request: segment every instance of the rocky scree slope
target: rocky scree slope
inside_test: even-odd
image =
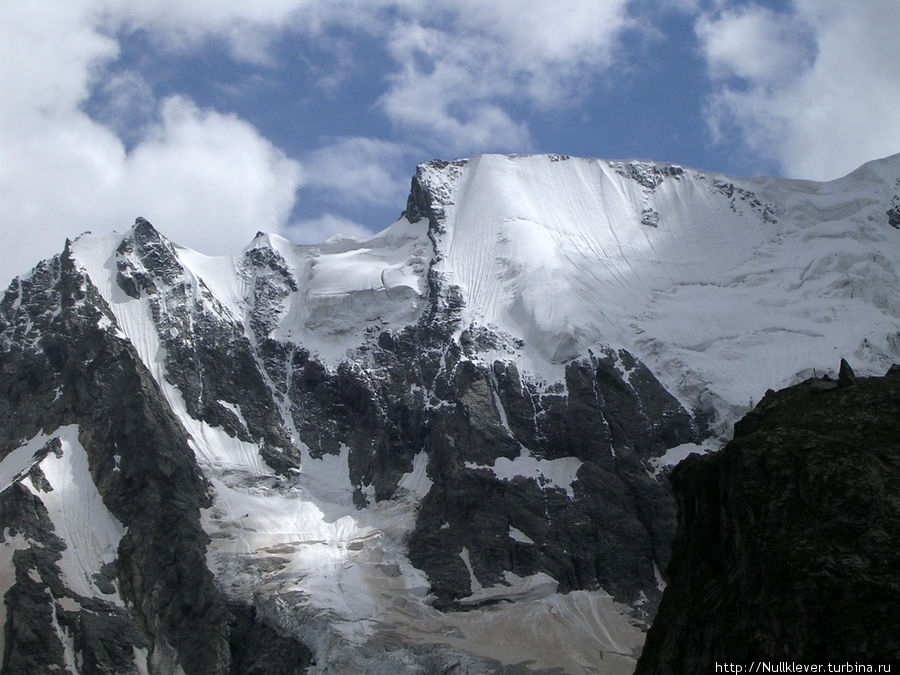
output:
[[[250,669],[386,672],[467,668],[480,672],[514,666],[587,671],[602,657],[605,669],[629,671],[661,592],[659,572],[668,562],[675,511],[664,468],[692,450],[708,449],[749,400],[832,358],[835,348],[859,357],[862,370],[880,368],[900,350],[897,267],[900,237],[887,213],[900,181],[897,157],[872,164],[831,185],[763,179],[741,182],[672,165],[565,158],[488,156],[420,166],[402,219],[368,241],[336,238],[315,247],[260,233],[239,255],[212,259],[170,242],[141,217],[127,234],[84,235],[8,287],[0,307],[0,496],[17,504],[3,511],[1,552],[16,572],[0,579],[5,609],[4,664],[105,672],[224,672]],[[504,646],[488,636],[515,624]]]
[[[687,458],[670,474],[678,503],[678,528],[667,576],[669,582],[637,668],[638,673],[706,672],[718,662],[793,661],[844,663],[900,660],[900,641],[896,628],[900,623],[900,366],[895,366],[884,377],[854,378],[846,364],[840,381],[812,379],[778,392],[769,391],[758,405],[735,426],[735,437],[718,455]]]

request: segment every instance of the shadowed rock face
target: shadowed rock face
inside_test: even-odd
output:
[[[467,548],[476,580],[486,586],[502,583],[506,570],[522,576],[545,572],[558,581],[562,591],[601,586],[629,605],[643,594],[652,601],[656,592],[654,566],[666,563],[674,516],[673,502],[666,486],[647,474],[648,461],[674,445],[696,441],[700,435],[693,419],[640,362],[629,360],[635,371],[628,383],[613,366],[615,358],[631,359],[627,352],[603,354],[567,365],[565,386],[551,393],[520,377],[514,362],[477,360],[476,338],[464,332],[458,344],[451,336],[454,322],[437,311],[414,327],[395,334],[384,333],[362,363],[343,364],[331,372],[301,351],[288,362],[269,361],[272,380],[287,379],[295,427],[312,453],[335,453],[342,444],[349,448],[350,479],[357,487],[358,505],[365,505],[364,489],[373,485],[375,500],[391,498],[402,475],[411,470],[413,455],[424,449],[428,454],[428,474],[433,486],[420,506],[409,544],[412,563],[427,573],[439,606],[447,607],[471,593],[470,574],[459,552]],[[580,465],[570,495],[564,489],[538,483],[534,478],[501,479],[490,468],[498,458],[513,460],[521,455],[523,446],[537,460],[569,458]],[[526,544],[509,538],[510,526],[524,532],[534,543]]]
[[[653,561],[666,561],[674,511],[665,487],[647,474],[644,462],[665,445],[655,436],[649,418],[658,419],[654,406],[671,410],[674,417],[662,430],[686,442],[697,438],[690,418],[657,383],[636,389],[611,376],[608,359],[570,363],[566,371],[567,390],[554,394],[515,389],[504,364],[495,363],[496,393],[506,412],[507,429],[501,425],[487,382],[492,374],[462,361],[452,382],[447,382],[448,399],[460,404],[432,414],[427,430],[434,486],[424,500],[409,544],[412,562],[427,572],[440,602],[449,603],[469,593],[469,574],[458,552],[466,546],[477,581],[486,586],[501,583],[505,569],[523,577],[543,571],[559,581],[561,590],[602,587],[631,604],[643,592],[651,596],[654,583]],[[540,485],[532,479],[499,480],[489,468],[497,457],[517,458],[521,442],[535,457],[551,460],[571,456],[581,462],[570,496],[563,489]],[[510,526],[526,534],[534,543],[522,543],[509,537]]]
[[[811,380],[776,393],[771,391],[735,428],[735,439],[718,455],[687,458],[671,475],[678,504],[678,528],[665,592],[638,666],[637,673],[712,672],[716,661],[788,660],[837,661],[893,660],[900,658],[900,472],[900,368],[880,378],[850,378],[847,366],[842,386],[821,388],[821,380]]]
[[[97,571],[98,598],[80,595],[65,585],[59,562],[67,544],[58,537],[39,495],[53,490],[40,470],[40,461],[50,453],[62,456],[59,439],[53,439],[33,456],[37,464],[0,494],[0,541],[20,540],[26,545],[12,554],[15,580],[4,597],[7,609],[3,658],[4,672],[42,672],[66,667],[62,634],[67,634],[85,672],[121,673],[142,671],[149,664],[161,672],[170,672],[177,662],[190,673],[229,673],[232,651],[256,650],[264,661],[270,641],[248,613],[230,613],[204,561],[208,538],[200,526],[199,510],[209,505],[206,482],[198,468],[184,430],[162,396],[157,385],[129,342],[103,327],[112,321],[110,311],[89,279],[73,266],[68,250],[42,265],[0,304],[0,428],[0,457],[16,447],[24,439],[68,425],[79,425],[78,441],[87,454],[91,477],[109,513],[128,529],[119,543],[115,562]],[[294,652],[309,654],[301,645],[294,644]]]

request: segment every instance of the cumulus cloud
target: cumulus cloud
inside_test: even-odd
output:
[[[473,148],[492,150],[527,148],[531,141],[526,125],[514,119],[495,102],[514,95],[515,84],[500,53],[480,38],[457,36],[438,29],[409,23],[398,26],[393,32],[389,42],[390,52],[398,67],[389,77],[390,86],[379,100],[379,105],[391,121],[401,129],[424,134],[431,144],[446,147],[457,153],[465,153]]]
[[[756,153],[774,160],[787,175],[827,180],[843,175],[866,161],[900,151],[900,45],[893,34],[900,19],[900,4],[892,0],[872,0],[860,3],[848,3],[837,0],[795,0],[790,9],[779,13],[754,5],[702,15],[695,26],[710,72],[720,85],[706,107],[710,126],[720,137],[735,136]]]
[[[770,9],[753,5],[742,5],[726,11],[715,17],[707,15],[701,16],[696,25],[696,31],[713,77],[718,79],[736,76],[761,85],[767,85],[790,79],[801,70],[806,59],[806,42],[807,24],[794,15],[778,14]]]
[[[575,0],[551,4],[537,0],[484,2],[466,1],[433,4],[419,11],[412,10],[389,32],[388,47],[397,68],[389,75],[390,88],[379,98],[379,106],[398,128],[424,133],[432,142],[462,153],[489,150],[525,150],[532,143],[528,126],[509,111],[516,106],[531,106],[543,110],[566,106],[576,99],[580,86],[610,66],[620,33],[629,25],[625,0]]]
[[[302,179],[301,167],[266,140],[248,123],[235,116],[201,109],[182,97],[171,97],[161,103],[161,121],[127,157],[122,166],[116,201],[124,208],[139,209],[150,219],[174,234],[176,241],[209,253],[225,253],[249,242],[253,231],[276,231],[289,215]]]
[[[564,72],[571,68],[604,66],[609,64],[620,33],[628,25],[626,0],[568,0],[558,3],[548,3],[541,0],[499,0],[487,3],[476,0],[460,0],[451,4],[458,12],[456,19],[463,32],[478,32],[496,44],[496,48],[514,62],[516,68],[534,75],[543,74],[546,69],[562,67]]]
[[[231,55],[235,60],[258,65],[271,64],[269,49],[271,41],[281,29],[300,19],[299,12],[313,3],[302,0],[268,0],[264,2],[248,2],[229,0],[221,0],[213,7],[203,0],[142,0],[138,2],[123,3],[116,0],[92,0],[90,4],[107,27],[117,31],[127,32],[140,29],[146,30],[149,38],[158,48],[173,51],[192,51],[209,39],[222,40],[229,48]],[[79,4],[88,4],[83,0],[75,0]]]
[[[403,162],[420,152],[414,147],[381,139],[365,137],[340,137],[333,140],[302,158],[306,176],[305,189],[327,192],[332,200],[345,200],[349,198],[365,204],[397,203],[408,191],[410,176]]]
[[[178,241],[209,253],[227,252],[244,245],[256,230],[276,230],[287,221],[303,176],[299,163],[286,157],[247,122],[233,115],[202,109],[179,95],[157,102],[138,77],[109,81],[98,76],[119,51],[118,43],[99,29],[109,18],[100,4],[49,1],[38,5],[25,1],[0,3],[0,41],[6,48],[0,68],[5,93],[0,102],[0,219],[5,245],[0,255],[0,276],[7,279],[26,270],[39,259],[61,250],[64,240],[84,230],[103,231],[127,228],[140,213]],[[106,86],[112,103],[107,110],[112,117],[133,109],[135,102],[153,110],[128,148],[115,130],[115,122],[91,119],[82,109],[92,89]]]

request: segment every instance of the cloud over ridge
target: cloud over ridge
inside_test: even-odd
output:
[[[9,245],[0,258],[0,275],[6,279],[61,248],[63,238],[82,230],[124,229],[141,213],[178,241],[210,254],[238,250],[259,230],[277,231],[308,242],[344,228],[355,234],[389,224],[384,213],[398,213],[414,164],[435,157],[464,156],[482,152],[564,151],[545,133],[580,115],[641,118],[634,107],[654,98],[652,91],[630,101],[628,86],[656,68],[653,58],[677,59],[671,47],[686,41],[705,73],[695,79],[707,88],[689,92],[712,134],[688,141],[721,155],[740,154],[792,176],[831,179],[869,159],[900,150],[900,47],[893,35],[900,8],[893,0],[847,3],[836,0],[795,0],[783,8],[723,0],[573,0],[552,4],[537,0],[332,0],[276,0],[264,3],[151,0],[123,3],[106,0],[48,0],[38,6],[25,0],[0,2],[0,40],[7,56],[0,65],[0,226]],[[238,85],[240,76],[270,89],[297,86],[288,76],[300,67],[315,75],[294,95],[307,101],[301,112],[268,110],[265,94]],[[188,75],[161,87],[160,63],[176,72],[213,58],[224,79],[214,84],[229,96],[204,98]],[[262,114],[317,128],[302,145],[293,144],[262,121]],[[673,138],[680,133],[677,108],[667,117],[665,100],[657,123],[670,125]],[[353,105],[332,126],[325,111]],[[600,136],[609,132],[601,125],[589,131]]]

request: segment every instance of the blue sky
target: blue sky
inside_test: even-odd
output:
[[[748,2],[715,0],[271,0],[264,2],[181,0],[43,0],[4,0],[0,5],[0,219],[6,245],[0,255],[0,275],[7,279],[62,248],[63,240],[84,231],[124,230],[141,214],[176,241],[213,255],[239,251],[258,230],[274,231],[302,243],[316,242],[339,232],[361,235],[389,225],[402,211],[411,176],[418,162],[490,152],[516,153],[553,152],[604,158],[651,158],[734,175],[772,174],[826,180],[845,174],[863,162],[900,151],[900,47],[893,33],[900,20],[897,0]]]

